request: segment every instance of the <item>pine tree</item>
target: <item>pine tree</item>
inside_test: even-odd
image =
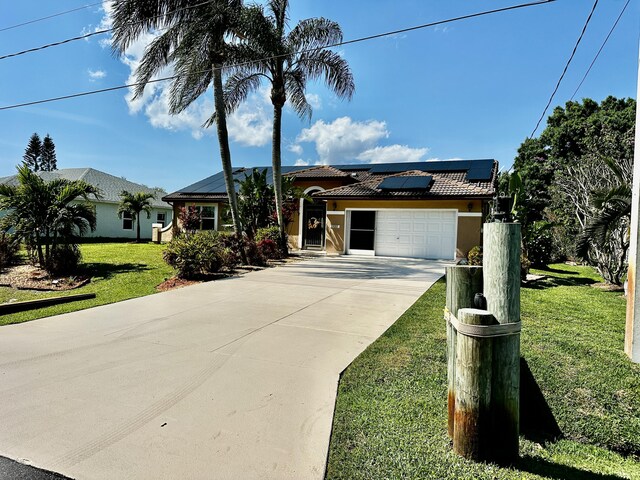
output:
[[[38,134],[34,133],[30,138],[28,145],[23,156],[23,163],[31,170],[35,172],[40,169],[40,163],[42,152],[42,143]]]
[[[41,154],[40,169],[43,171],[52,171],[57,170],[57,162],[55,149],[55,145],[49,134],[47,134],[44,139],[42,145]]]

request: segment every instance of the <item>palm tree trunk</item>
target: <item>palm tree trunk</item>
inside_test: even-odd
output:
[[[277,217],[280,230],[280,247],[283,253],[287,254],[288,252],[283,214],[282,182],[281,159],[281,134],[282,112],[282,105],[278,104],[274,104],[273,132],[272,133],[272,164],[273,180]]]
[[[228,136],[222,78],[221,64],[216,64],[212,67],[213,79],[213,87],[217,130],[220,152],[221,161],[225,180],[225,184],[229,202],[234,229],[237,236],[242,239],[242,226],[238,211],[238,206],[232,167]],[[246,254],[243,247],[240,248],[241,259],[244,264],[248,264]]]
[[[140,213],[139,211],[136,215],[135,219],[136,223],[136,243],[140,243],[140,223],[139,221]]]

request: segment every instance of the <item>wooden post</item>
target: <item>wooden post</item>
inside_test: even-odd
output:
[[[446,268],[446,307],[454,316],[458,316],[458,310],[462,308],[468,308],[473,307],[475,294],[483,292],[482,281],[482,267],[478,266],[451,266]],[[447,322],[447,354],[448,376],[448,432],[451,439],[454,434],[455,402],[455,374],[456,352],[456,333],[454,328]]]
[[[455,423],[453,439],[453,448],[455,452],[466,458],[474,460],[490,460],[492,451],[491,425],[492,421],[491,416],[492,367],[493,358],[492,351],[493,337],[474,337],[459,333],[457,336],[455,380]],[[495,319],[488,311],[468,308],[458,310],[458,320],[461,324],[489,326],[495,323]]]
[[[504,324],[520,322],[520,270],[521,238],[520,223],[485,223],[484,227],[483,246],[483,261],[484,293],[487,303],[487,309],[500,324]],[[493,338],[493,349],[491,409],[492,413],[492,459],[498,462],[507,463],[517,459],[519,451],[519,398],[520,376],[520,334]]]

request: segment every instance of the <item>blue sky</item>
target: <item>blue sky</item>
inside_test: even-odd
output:
[[[348,163],[459,158],[496,158],[504,168],[510,166],[519,144],[532,132],[594,3],[587,0],[559,0],[554,3],[464,21],[347,46],[338,49],[351,66],[357,90],[351,103],[338,100],[320,84],[309,84],[309,99],[315,108],[311,122],[301,121],[289,110],[283,117],[283,164]],[[51,135],[56,144],[59,168],[91,167],[141,183],[173,191],[221,170],[215,129],[204,130],[199,126],[211,114],[212,100],[209,92],[181,117],[168,116],[163,86],[150,89],[142,101],[132,102],[124,90],[0,112],[0,176],[13,175],[32,132]],[[0,61],[0,106],[124,84],[128,82],[145,43],[137,43],[126,58],[114,57],[102,36]],[[291,26],[300,18],[324,16],[341,24],[346,40],[517,3],[500,0],[366,0],[291,0]],[[633,0],[576,98],[636,97],[640,0]],[[264,90],[253,97],[229,120],[233,166],[269,165],[270,161],[271,109]],[[96,30],[106,22],[105,9],[95,6],[50,20],[0,32],[0,56]],[[598,6],[578,52],[552,105],[562,105],[569,100],[626,0],[602,0]],[[0,28],[91,3],[69,0],[50,2],[23,0],[0,5]]]

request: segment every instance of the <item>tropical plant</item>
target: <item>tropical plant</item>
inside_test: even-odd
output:
[[[600,188],[591,192],[591,203],[595,211],[589,218],[583,230],[578,238],[576,252],[578,256],[591,260],[606,281],[616,285],[621,285],[626,269],[626,259],[629,246],[629,227],[631,214],[632,196],[632,190],[630,180],[621,167],[611,159],[605,158],[604,162],[619,182],[609,188]]]
[[[244,179],[235,181],[239,184],[238,194],[239,204],[239,214],[243,225],[248,236],[253,239],[258,229],[263,228],[270,225],[273,199],[273,187],[267,183],[267,169],[253,169],[251,174],[246,175]]]
[[[342,31],[337,23],[324,18],[313,18],[302,20],[287,32],[289,0],[269,0],[265,11],[261,5],[254,5],[244,10],[242,26],[243,30],[240,59],[244,62],[227,80],[225,87],[225,95],[228,111],[232,111],[242,103],[250,93],[258,88],[262,79],[267,79],[271,88],[270,96],[273,107],[272,158],[273,180],[277,216],[281,234],[281,245],[286,249],[281,164],[281,136],[282,110],[287,101],[301,118],[311,118],[312,109],[305,95],[306,85],[309,80],[323,79],[328,87],[339,97],[350,99],[355,89],[352,73],[345,59],[327,48],[342,41]]]
[[[37,260],[41,267],[49,269],[51,252],[60,246],[70,244],[75,237],[85,235],[89,230],[94,231],[96,227],[95,207],[87,201],[90,195],[99,196],[99,189],[83,181],[71,181],[63,179],[57,179],[47,182],[24,165],[18,167],[17,186],[6,184],[0,185],[0,209],[9,211],[0,222],[0,227],[4,230],[13,229],[16,240],[24,240],[28,248],[35,252]]]
[[[20,245],[16,239],[14,235],[4,232],[0,234],[0,269],[4,268],[17,262]]]
[[[196,232],[200,227],[201,223],[201,215],[196,206],[190,205],[192,206],[182,207],[179,210],[178,219],[181,226],[187,234],[192,234]]]
[[[152,200],[155,199],[155,195],[151,193],[142,191],[133,193],[123,190],[120,194],[121,201],[120,201],[118,209],[118,215],[121,219],[125,213],[130,214],[132,221],[136,223],[136,242],[140,243],[140,213],[145,212],[148,218],[150,218],[152,207]]]
[[[229,145],[222,77],[222,69],[230,60],[235,44],[226,41],[235,33],[242,9],[242,0],[215,0],[204,2],[200,0],[121,0],[113,4],[112,18],[113,22],[113,50],[122,55],[134,42],[150,32],[158,34],[147,47],[136,73],[135,97],[140,97],[151,78],[167,67],[173,67],[176,75],[171,86],[169,98],[169,110],[172,115],[182,112],[213,85],[215,111],[205,125],[210,126],[216,122],[223,171],[235,232],[240,235],[242,228],[238,210]]]

